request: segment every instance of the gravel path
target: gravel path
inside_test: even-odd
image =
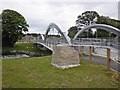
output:
[[[96,56],[92,56],[92,61],[99,64],[105,65],[106,67],[107,68],[106,64],[107,66],[107,63],[106,58],[104,57]],[[111,60],[110,66],[111,64],[111,69],[115,70],[116,71],[120,72],[120,63],[116,63],[115,61]],[[89,59],[90,58],[86,55],[85,54],[84,59],[88,61]]]

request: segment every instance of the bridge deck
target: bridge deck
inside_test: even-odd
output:
[[[38,44],[42,45],[48,49],[52,51],[53,51],[52,48],[43,43],[39,42],[35,42]]]

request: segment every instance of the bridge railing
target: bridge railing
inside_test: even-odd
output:
[[[64,44],[68,44],[66,42],[62,41],[56,41],[58,42],[51,41],[47,41],[45,42],[44,43],[44,44],[50,47],[55,46],[53,45]]]
[[[71,44],[74,45],[92,45],[103,46],[107,46],[112,47],[118,49],[120,48],[120,43],[116,43],[114,40],[106,39],[92,38],[78,38],[74,40],[71,39]],[[46,45],[50,47],[51,47],[58,44],[69,44],[63,40],[52,40],[54,41],[49,40],[47,41],[39,40],[38,42],[44,43]]]
[[[71,43],[74,45],[94,45],[105,46],[109,46],[115,48],[117,48],[117,50],[120,46],[120,44],[117,42],[113,40],[107,39],[91,38],[78,38],[74,40],[71,39]]]

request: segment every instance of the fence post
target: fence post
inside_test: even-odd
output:
[[[110,57],[110,50],[111,49],[107,48],[107,67],[109,71],[110,69],[110,60],[111,62]]]
[[[89,48],[89,60],[91,63],[92,59],[92,54],[91,45]]]

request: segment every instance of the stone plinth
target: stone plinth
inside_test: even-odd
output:
[[[70,47],[67,45],[55,45],[57,46],[53,46],[52,63],[51,61],[51,63],[52,65],[58,68],[62,68],[63,69],[73,67],[81,65],[80,64],[79,54],[76,52],[78,51],[76,51],[71,47]]]

